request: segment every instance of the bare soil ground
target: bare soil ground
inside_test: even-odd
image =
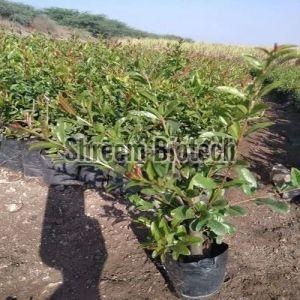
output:
[[[55,186],[47,187],[41,180],[24,178],[23,174],[0,167],[0,299],[79,299],[122,299],[177,299],[169,290],[163,277],[141,247],[132,229],[130,216],[126,205],[96,191],[86,190],[81,186],[67,187]],[[226,238],[230,246],[230,255],[225,282],[220,292],[211,298],[220,300],[229,299],[300,299],[300,279],[299,275],[300,261],[300,207],[294,203],[288,216],[277,215],[265,208],[256,208],[249,204],[249,216],[233,220],[240,229],[235,236]],[[299,146],[295,140],[300,134],[300,115],[291,108],[280,110],[281,105],[274,105],[269,118],[276,120],[276,124],[253,138],[243,145],[243,154],[251,161],[253,169],[263,182],[262,188],[265,192],[270,189],[268,177],[273,164],[279,162],[289,166],[299,164]],[[229,196],[232,202],[241,200],[244,196],[232,190]]]

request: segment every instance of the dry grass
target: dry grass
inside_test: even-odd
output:
[[[191,42],[183,42],[183,48],[189,51],[196,53],[200,55],[211,57],[234,58],[240,58],[244,54],[253,54],[257,55],[258,51],[254,47],[246,46],[238,46],[218,44],[195,43]],[[125,38],[117,40],[123,44],[130,44],[138,46],[155,50],[165,49],[169,46],[178,42],[164,39],[139,39]]]
[[[16,34],[27,35],[31,33],[31,31],[30,29],[26,27],[16,23],[12,21],[7,20],[0,17],[0,29],[4,30],[11,33]]]

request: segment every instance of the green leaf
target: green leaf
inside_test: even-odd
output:
[[[130,75],[130,78],[136,81],[141,83],[146,84],[148,83],[145,77],[139,73],[137,72],[132,72],[128,75]]]
[[[155,240],[158,241],[162,238],[162,233],[161,233],[159,228],[157,222],[152,222],[150,228],[151,233]]]
[[[225,235],[227,233],[227,229],[225,225],[218,221],[214,220],[210,220],[208,223],[208,226],[212,232],[213,231],[216,235]]]
[[[235,205],[236,206],[230,206],[226,211],[229,216],[243,216],[247,214],[247,211],[243,208],[239,206]]]
[[[235,186],[237,187],[242,185],[246,182],[244,180],[238,179],[234,179],[229,181],[228,181],[224,184],[224,188],[234,187]]]
[[[155,190],[151,188],[145,188],[141,190],[141,193],[146,195],[151,196],[157,195],[158,192]]]
[[[254,200],[254,202],[255,204],[260,206],[261,205],[265,205],[272,209],[274,211],[283,214],[285,214],[289,212],[289,206],[288,204],[281,201],[277,201],[272,199],[268,199],[268,198],[266,199],[258,199]]]
[[[242,187],[241,187],[244,193],[249,196],[253,195],[255,191],[255,188],[251,187],[247,182],[247,184],[243,184]]]
[[[200,232],[198,231],[200,231],[207,225],[209,218],[208,216],[203,217],[205,218],[198,219],[192,222],[191,227],[192,230]]]
[[[238,97],[242,99],[246,99],[246,98],[245,94],[241,92],[237,89],[232,87],[224,86],[219,86],[221,87],[217,87],[217,90],[224,93],[230,94],[234,96]]]
[[[165,107],[165,117],[174,115],[174,114],[180,110],[179,104],[181,103],[176,100],[174,101],[172,101],[168,102],[166,106]]]
[[[233,234],[237,231],[235,227],[231,224],[227,222],[224,222],[222,223],[223,225],[226,229],[226,233],[229,234]]]
[[[150,112],[144,111],[130,111],[129,114],[134,116],[143,117],[150,119],[153,121],[156,121],[160,119],[157,116]]]
[[[223,199],[219,199],[221,200],[214,201],[212,204],[212,208],[216,210],[219,210],[224,208],[228,206],[228,201],[227,201]]]
[[[149,100],[154,103],[158,102],[157,101],[157,100],[156,96],[151,94],[148,92],[143,90],[139,90],[139,94],[145,98]]]
[[[151,256],[153,257],[151,258],[155,258],[159,255],[158,251],[155,250],[153,251]]]
[[[193,219],[195,216],[195,214],[193,210],[187,206],[181,206],[171,211],[171,215],[173,219],[172,221],[172,225],[175,226],[176,226],[181,223],[185,220],[189,219]]]
[[[168,245],[173,245],[174,243],[175,237],[175,233],[170,233],[166,235],[166,238]]]
[[[151,222],[148,218],[144,217],[139,217],[138,220],[138,222],[142,224],[147,227],[150,227],[151,226]]]
[[[176,252],[176,249],[173,249],[172,254],[172,256],[173,260],[177,261],[179,258],[180,254],[177,250]]]
[[[238,171],[242,179],[244,179],[248,184],[251,188],[257,188],[257,182],[255,177],[254,176],[248,169],[244,168],[239,168]]]
[[[236,139],[236,140],[240,137],[241,133],[241,128],[239,123],[237,122],[233,123],[229,128],[229,131],[230,135]]]
[[[137,209],[141,210],[142,211],[146,211],[150,210],[154,208],[154,204],[150,202],[146,201],[142,199],[137,195],[131,195],[129,198],[130,202],[137,207]]]
[[[247,61],[249,65],[250,65],[256,69],[258,70],[262,70],[263,66],[261,62],[256,58],[250,55],[244,55],[245,60]]]
[[[207,211],[208,206],[207,203],[206,203],[203,201],[198,201],[200,202],[196,202],[194,205],[194,208],[196,211],[201,213],[202,214],[206,213]]]
[[[247,135],[248,135],[257,131],[260,129],[263,129],[271,126],[275,123],[273,122],[264,122],[256,124],[249,128],[246,134]]]
[[[164,234],[166,235],[170,234],[170,230],[171,231],[169,226],[168,223],[164,217],[159,221],[159,228],[163,230]]]
[[[226,126],[228,126],[228,122],[227,121],[223,116],[219,116],[219,120]]]
[[[78,116],[76,116],[76,117],[78,124],[82,125],[86,125],[91,127],[94,125],[89,122]]]
[[[66,127],[66,123],[62,121],[64,120],[59,120],[57,123],[57,125],[54,130],[58,140],[64,145],[66,144],[67,138]]]
[[[238,109],[245,114],[249,113],[248,112],[247,106],[246,108],[244,105],[237,105]]]
[[[146,166],[146,172],[149,180],[154,180],[156,177],[156,173],[153,166],[153,162],[150,160],[148,160]]]
[[[45,149],[56,148],[57,146],[57,145],[50,142],[37,142],[35,143],[30,145],[29,149],[30,151],[32,150],[41,149]]]
[[[188,167],[184,167],[184,168],[180,170],[182,176],[186,179],[188,179],[190,175],[191,169]]]
[[[253,107],[250,112],[253,115],[259,113],[257,112],[262,112],[266,110],[266,109],[270,107],[267,104],[263,103],[256,103]]]
[[[299,187],[300,185],[300,170],[296,169],[297,168],[292,168],[291,173],[291,180],[294,187]]]
[[[214,132],[210,131],[212,132],[204,132],[200,134],[199,138],[205,138],[209,139],[217,137],[222,138],[232,138],[231,136],[225,133],[219,132]]]
[[[170,135],[175,135],[178,131],[180,127],[180,123],[178,122],[176,122],[172,120],[169,120],[166,122],[166,126]]]
[[[178,244],[174,246],[171,248],[173,251],[172,255],[174,260],[178,260],[179,256],[182,255],[186,256],[190,255],[190,251],[189,248],[182,243],[178,243]]]
[[[202,244],[203,244],[204,240],[203,238],[189,235],[187,235],[183,237],[178,238],[187,245]]]
[[[185,236],[187,233],[186,227],[183,225],[179,225],[181,226],[176,226],[176,233],[179,237],[181,236]]]
[[[263,97],[269,94],[269,93],[275,89],[279,88],[282,84],[282,82],[281,81],[277,81],[271,84],[266,85],[260,92],[259,95],[259,97]]]
[[[192,190],[195,186],[199,188],[206,189],[214,189],[218,186],[217,185],[212,178],[206,177],[205,178],[202,174],[198,173],[192,178],[189,185],[189,189]]]
[[[153,162],[153,166],[156,173],[159,177],[163,177],[167,175],[169,170],[169,166],[170,166],[169,162]]]

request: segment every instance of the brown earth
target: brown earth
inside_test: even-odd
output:
[[[126,205],[96,191],[86,190],[82,187],[47,187],[41,180],[24,178],[21,173],[11,171],[0,166],[0,299],[100,299],[177,299],[169,290],[164,278],[144,252],[131,228],[131,220]],[[263,207],[257,208],[248,204],[249,216],[233,220],[240,229],[235,236],[228,237],[226,241],[230,246],[230,255],[225,282],[219,294],[210,298],[219,300],[228,299],[299,299],[300,289],[299,265],[300,261],[300,208],[295,202],[291,208],[291,214],[284,216],[275,214]],[[295,113],[292,107],[279,110],[282,105],[274,104],[269,116],[276,121],[275,125],[252,138],[243,145],[243,153],[251,162],[255,172],[263,181],[262,190],[266,193],[269,189],[269,174],[273,164],[279,162],[289,165],[299,164],[298,144],[294,141],[300,134],[300,122],[299,113]],[[240,201],[244,196],[232,190],[229,196],[232,202]]]
[[[0,30],[12,33],[16,35],[25,36],[38,33],[39,34],[43,34],[45,37],[57,39],[68,39],[75,36],[82,40],[94,40],[91,35],[87,31],[59,25],[54,21],[44,16],[38,16],[34,18],[29,26],[24,26],[16,22],[14,22],[0,16]]]

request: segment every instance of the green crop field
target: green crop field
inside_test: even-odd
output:
[[[39,128],[43,123],[51,124],[64,115],[62,107],[63,103],[70,103],[82,119],[87,118],[86,122],[98,122],[110,124],[127,115],[129,110],[138,110],[142,107],[164,105],[180,101],[182,108],[196,110],[190,113],[191,130],[216,127],[221,122],[219,117],[217,121],[211,117],[218,115],[225,117],[235,100],[214,90],[218,86],[228,86],[244,89],[251,80],[251,66],[243,58],[243,54],[252,54],[264,57],[259,51],[253,48],[216,45],[217,46],[182,42],[175,42],[164,40],[102,40],[85,42],[78,39],[60,40],[48,39],[41,35],[22,37],[2,33],[0,37],[0,73],[1,77],[0,88],[1,125],[6,125],[17,121],[28,125],[32,128]],[[283,82],[281,89],[299,94],[299,66],[293,65],[276,67],[267,80],[279,80]],[[11,129],[4,129],[8,133]]]
[[[138,44],[134,41],[124,43],[117,41],[100,40],[96,42],[83,42],[77,39],[63,40],[55,40],[47,39],[43,36],[18,37],[1,33],[0,43],[1,51],[0,63],[1,81],[1,124],[8,124],[15,121],[26,122],[30,120],[30,127],[38,127],[46,120],[50,122],[57,120],[57,116],[63,116],[58,103],[66,101],[70,102],[78,112],[84,117],[89,110],[96,110],[98,115],[88,115],[89,120],[114,122],[118,119],[124,117],[128,111],[138,107],[151,104],[154,100],[160,103],[179,100],[200,110],[207,105],[211,106],[212,112],[203,113],[197,125],[205,124],[209,126],[210,115],[220,108],[220,101],[224,103],[224,97],[217,96],[212,87],[221,85],[242,86],[247,78],[248,66],[240,63],[241,59],[235,58],[229,60],[222,57],[211,57],[200,52],[206,47],[200,47],[201,51],[194,51],[194,44],[182,43],[165,43],[163,48],[158,40],[155,51],[148,41],[144,44]]]
[[[48,154],[57,159],[65,159],[73,154],[81,165],[91,165],[114,172],[116,179],[122,178],[130,200],[139,210],[153,212],[152,219],[142,218],[140,222],[151,229],[152,242],[148,245],[153,257],[160,256],[163,262],[169,252],[176,261],[180,255],[190,255],[189,245],[204,242],[203,238],[190,236],[184,225],[187,219],[192,220],[193,230],[206,232],[210,239],[220,244],[225,234],[233,234],[236,230],[234,226],[226,221],[227,215],[240,216],[246,213],[241,206],[231,206],[224,196],[226,188],[234,186],[241,188],[246,195],[253,196],[258,187],[255,177],[249,170],[247,162],[238,159],[241,140],[272,124],[262,119],[268,106],[262,101],[270,92],[280,88],[296,92],[297,78],[288,86],[280,80],[287,71],[293,79],[296,73],[299,54],[297,47],[286,45],[265,49],[236,48],[219,46],[215,48],[182,42],[110,40],[104,39],[85,41],[75,38],[64,40],[48,39],[40,35],[20,37],[3,33],[0,38],[0,109],[1,127],[5,136],[23,138],[34,137],[41,140],[32,147],[46,149]],[[278,212],[285,213],[289,210],[288,205],[268,198],[253,200],[258,205],[265,205]],[[292,182],[278,187],[279,191],[293,188],[300,184],[300,170],[292,169]],[[158,139],[164,141],[167,154],[162,160],[154,145]],[[108,144],[113,150],[113,155],[109,160],[103,157],[104,149]],[[140,144],[144,145],[144,157],[135,150]],[[204,144],[208,144],[209,155],[202,151]],[[229,179],[229,173],[235,170],[235,179]],[[203,195],[209,199],[206,203],[199,201]],[[193,155],[196,150],[199,159],[194,162]],[[185,154],[180,151],[184,145],[187,150]],[[193,144],[201,147],[193,151]],[[223,151],[227,153],[223,156],[217,154]],[[213,147],[215,143],[218,148],[216,153]],[[229,149],[226,140],[233,146]],[[132,187],[136,193],[132,195]]]

